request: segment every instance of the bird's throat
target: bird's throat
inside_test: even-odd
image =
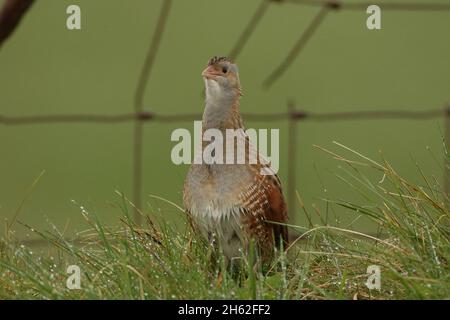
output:
[[[239,113],[239,109],[240,91],[233,89],[225,89],[219,85],[216,81],[210,80],[206,80],[206,101],[203,117],[203,129],[205,130],[214,128],[215,129],[223,130],[230,129],[236,129],[243,128],[243,125],[241,117]]]

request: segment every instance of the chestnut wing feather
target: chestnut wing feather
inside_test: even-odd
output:
[[[248,234],[256,239],[260,247],[264,250],[271,250],[274,242],[279,247],[283,241],[283,247],[286,248],[288,243],[288,231],[285,225],[277,224],[287,222],[287,212],[286,205],[279,180],[276,175],[266,175],[268,176],[257,175],[257,182],[252,185],[246,192],[243,192],[242,203],[246,213],[243,217],[243,223]]]

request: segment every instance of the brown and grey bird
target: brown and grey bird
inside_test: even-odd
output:
[[[276,174],[262,174],[262,169],[271,170],[270,165],[260,160],[262,157],[251,144],[248,136],[244,131],[244,126],[239,110],[239,102],[242,94],[237,66],[225,57],[213,57],[208,63],[207,67],[202,73],[206,89],[206,98],[202,126],[203,133],[208,129],[218,129],[225,138],[227,129],[234,129],[244,133],[237,137],[233,147],[235,152],[239,138],[246,145],[245,164],[194,164],[190,167],[184,184],[184,203],[185,207],[204,236],[211,241],[216,241],[222,249],[225,256],[228,260],[240,257],[246,253],[251,239],[256,245],[264,261],[270,260],[274,251],[274,246],[279,246],[283,242],[285,248],[288,240],[288,234],[287,227],[282,224],[287,222],[287,211],[280,181]],[[248,161],[252,152],[256,152],[258,161],[252,165]],[[227,143],[224,142],[224,155],[232,150],[226,150]],[[201,145],[203,151],[205,147],[204,141]]]

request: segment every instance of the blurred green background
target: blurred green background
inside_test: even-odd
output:
[[[262,91],[262,82],[282,60],[319,9],[315,7],[273,3],[237,60],[245,94],[241,104],[241,112],[265,113],[285,111],[288,98],[295,100],[299,109],[317,112],[330,112],[368,110],[424,110],[441,108],[450,102],[450,12],[416,12],[382,11],[382,31],[367,30],[365,10],[331,12],[296,61],[270,90]],[[132,112],[134,91],[163,1],[150,0],[42,0],[35,3],[13,35],[0,49],[0,114],[8,116],[87,113],[110,114]],[[114,190],[122,191],[131,197],[132,179],[133,123],[124,124],[66,124],[11,126],[0,126],[0,218],[11,219],[35,178],[45,169],[43,176],[20,212],[18,219],[39,228],[47,228],[49,220],[68,234],[85,229],[79,205],[89,206],[107,223],[116,223],[121,211],[111,205],[119,200]],[[203,108],[201,71],[212,55],[227,55],[258,5],[260,0],[174,0],[167,26],[145,96],[145,109],[167,114],[201,113]],[[306,122],[298,126],[297,187],[307,205],[320,204],[323,196],[351,199],[356,196],[332,172],[339,172],[338,163],[314,148],[313,144],[329,147],[336,140],[378,160],[380,150],[399,172],[415,181],[419,180],[415,163],[419,163],[426,174],[442,179],[442,151],[441,132],[443,120],[420,121],[379,120],[322,123]],[[175,127],[192,128],[192,122],[165,124],[146,122],[143,182],[145,209],[150,212],[159,211],[170,220],[178,221],[180,213],[175,209],[149,197],[152,193],[178,204],[182,204],[182,188],[187,166],[174,166],[170,159],[170,134]],[[281,138],[280,175],[286,190],[287,176],[287,122],[257,123],[246,121],[247,127],[279,128]],[[66,7],[71,4],[80,5],[82,13],[82,31],[66,30]],[[305,224],[305,216],[291,214],[292,222]],[[18,228],[18,237],[25,237],[27,232]],[[363,223],[359,227],[366,229],[371,227]],[[434,160],[428,148],[436,155]]]

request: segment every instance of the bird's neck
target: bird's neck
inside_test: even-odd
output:
[[[239,129],[244,127],[239,111],[239,102],[241,94],[240,90],[229,88],[231,89],[223,89],[215,82],[211,81],[207,81],[206,88],[206,103],[203,118],[203,128],[204,130],[213,128],[221,130],[232,129]]]

